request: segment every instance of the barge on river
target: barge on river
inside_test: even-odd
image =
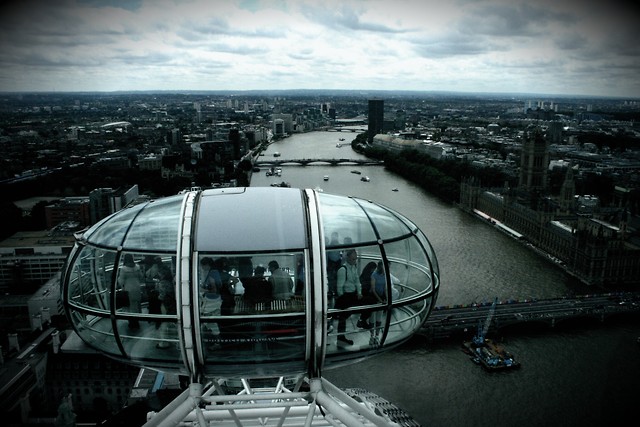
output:
[[[520,363],[516,361],[512,354],[505,350],[503,346],[497,344],[491,340],[485,338],[483,343],[478,344],[475,340],[469,341],[463,343],[463,349],[471,358],[474,362],[481,365],[487,370],[491,371],[520,368]]]
[[[513,356],[502,347],[486,337],[493,316],[497,305],[497,297],[493,303],[483,324],[480,320],[478,327],[477,334],[469,341],[463,342],[463,349],[471,358],[476,363],[481,365],[486,369],[491,371],[517,368],[521,365],[515,360]]]

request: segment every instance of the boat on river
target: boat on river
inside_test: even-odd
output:
[[[518,368],[520,365],[514,358],[512,354],[505,350],[504,347],[495,343],[490,339],[486,338],[487,333],[496,309],[498,298],[496,297],[488,312],[485,322],[480,321],[478,327],[476,335],[469,341],[463,342],[463,349],[470,357],[474,363],[482,365],[486,369],[491,371]]]
[[[477,343],[475,340],[463,342],[463,349],[471,358],[473,362],[479,364],[489,371],[493,371],[520,368],[520,363],[502,346],[497,344],[490,339],[485,338],[483,343]]]
[[[361,176],[361,181],[365,182],[369,182],[370,180],[371,179],[367,176],[363,176],[362,178]]]

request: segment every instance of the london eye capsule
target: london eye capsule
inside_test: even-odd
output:
[[[108,217],[76,236],[77,240],[64,269],[62,287],[65,308],[76,333],[86,344],[110,357],[128,363],[200,378],[231,378],[307,374],[319,377],[321,370],[366,358],[405,342],[422,326],[435,302],[439,286],[439,269],[434,251],[425,235],[404,215],[371,201],[302,189],[265,187],[197,190],[128,207]]]

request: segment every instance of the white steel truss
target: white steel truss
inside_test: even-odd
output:
[[[284,377],[280,377],[273,387],[252,388],[249,380],[241,379],[242,389],[235,394],[229,394],[225,391],[223,378],[205,385],[193,383],[180,395],[159,412],[148,412],[146,427],[195,426],[201,427],[208,426],[259,427],[274,426],[339,426],[354,427],[385,426],[418,426],[405,414],[399,417],[401,410],[375,395],[366,393],[347,393],[323,378],[311,378],[301,377],[291,391],[285,386]]]

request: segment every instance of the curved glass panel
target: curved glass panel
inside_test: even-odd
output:
[[[391,312],[388,319],[389,327],[386,337],[385,344],[390,345],[404,342],[409,337],[419,330],[429,312],[430,303],[427,302],[432,298],[426,300],[422,300],[413,304],[408,306],[394,307]]]
[[[70,303],[85,307],[92,307],[101,311],[109,311],[112,303],[112,283],[113,263],[115,259],[115,252],[94,248],[87,246],[82,249],[71,265],[71,274],[68,295]]]
[[[379,347],[384,327],[383,322],[387,307],[386,276],[383,258],[378,245],[372,245],[351,249],[347,249],[341,252],[341,264],[335,273],[335,291],[329,292],[328,298],[330,323],[328,341],[327,354],[342,353],[346,351],[361,351],[369,347],[374,350]],[[367,306],[368,310],[356,310]]]
[[[410,298],[423,293],[432,291],[432,281],[429,268],[429,262],[416,239],[412,236],[411,238],[385,245],[389,262],[391,274],[399,279],[399,290],[398,299]]]
[[[386,240],[397,238],[410,233],[410,229],[406,225],[406,224],[385,209],[371,202],[361,202],[363,208],[369,216],[377,231],[381,239]]]
[[[70,318],[81,338],[91,346],[96,349],[112,356],[122,356],[119,349],[111,326],[112,324],[108,317],[97,316],[77,311],[72,311]]]
[[[127,355],[134,361],[141,361],[154,359],[179,361],[181,358],[177,325],[177,306],[175,294],[175,269],[172,257],[131,252],[123,252],[117,269],[115,321],[122,347]]]
[[[108,247],[115,248],[119,247],[123,242],[126,233],[131,225],[133,219],[145,205],[138,205],[131,208],[127,208],[116,213],[109,217],[107,221],[103,222],[99,228],[93,230],[85,236],[89,242]]]
[[[430,268],[432,269],[434,277],[434,281],[436,288],[439,284],[439,280],[440,276],[439,265],[435,253],[431,244],[421,230],[417,230],[416,235],[420,242],[426,253],[425,255],[430,262]]]
[[[199,203],[196,233],[196,247],[199,252],[224,252],[286,250],[306,247],[306,226],[304,213],[302,209],[302,194],[299,189],[282,188],[277,191],[268,188],[257,188],[210,190],[204,192]]]
[[[135,249],[153,248],[156,250],[175,251],[176,249],[181,205],[184,197],[182,196],[175,196],[170,198],[148,203],[145,207],[135,219],[129,231],[123,244],[124,249]]]
[[[120,260],[120,264],[117,269],[116,292],[116,309],[132,313],[142,313],[142,299],[144,283],[144,273],[134,258],[133,254],[129,253],[124,253]],[[135,325],[138,326],[139,322],[136,320],[131,322],[131,326]]]
[[[363,210],[355,201],[350,198],[340,196],[336,196],[321,192],[318,196],[320,203],[320,212],[324,229],[324,235],[328,237],[333,235],[338,237],[338,240],[331,239],[326,243],[327,249],[338,247],[344,245],[375,242],[377,240],[370,222]]]

